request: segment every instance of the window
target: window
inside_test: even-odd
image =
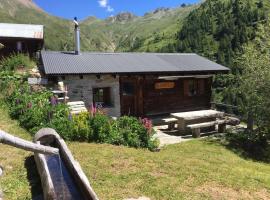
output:
[[[122,91],[123,89],[122,94],[126,96],[130,96],[134,95],[135,90],[134,85],[133,83],[129,82],[125,82],[121,85],[123,85]]]
[[[93,102],[97,107],[100,106],[104,107],[108,106],[112,106],[111,105],[110,88],[108,87],[106,88],[94,88],[93,91]]]
[[[189,97],[203,95],[205,94],[205,80],[203,79],[195,79],[193,80],[186,80],[185,83],[185,96],[191,96]]]
[[[189,91],[188,96],[196,96],[198,93],[198,81],[196,80],[189,80]]]
[[[80,79],[83,79],[85,77],[82,75],[80,75]]]

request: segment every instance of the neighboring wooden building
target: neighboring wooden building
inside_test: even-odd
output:
[[[43,46],[44,41],[43,36],[43,26],[41,25],[18,24],[14,24],[0,23],[0,58],[3,56],[7,56],[13,53],[26,53],[33,57],[34,57],[36,52],[41,50]]]
[[[48,79],[56,85],[58,81],[63,81],[68,90],[69,101],[84,101],[89,107],[92,103],[100,105],[107,110],[109,115],[117,117],[121,115],[148,116],[166,114],[174,112],[198,110],[210,108],[212,79],[214,74],[221,73],[227,73],[229,69],[195,54],[182,54],[174,53],[170,54],[162,53],[91,53],[57,52],[41,51],[41,70]]]

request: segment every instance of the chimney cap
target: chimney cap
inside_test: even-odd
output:
[[[79,23],[77,17],[74,17],[73,23],[74,22],[76,29],[79,25]]]

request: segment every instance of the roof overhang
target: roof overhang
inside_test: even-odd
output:
[[[214,74],[211,74],[207,75],[189,75],[183,76],[185,75],[181,76],[162,76],[158,77],[158,79],[163,80],[176,80],[184,78],[188,78],[203,79],[210,78],[214,76]]]
[[[0,38],[21,38],[36,39],[40,39],[40,40],[44,38],[43,33],[44,35],[43,26],[44,25],[39,25],[21,24],[16,24],[0,23],[0,30],[1,30],[0,34]]]
[[[217,74],[225,74],[229,72],[230,71],[218,71],[220,72],[212,71],[208,71],[210,72],[205,71],[179,72],[180,71],[170,72],[164,71],[161,71],[157,72],[118,72],[98,73],[44,73],[48,76],[59,76],[78,75],[120,75],[124,76],[137,75],[154,75],[159,77],[159,79],[177,79],[190,77],[197,78],[204,78],[211,77]]]

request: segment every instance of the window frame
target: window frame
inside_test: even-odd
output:
[[[136,88],[134,83],[133,82],[125,81],[127,82],[123,82],[122,85],[122,95],[125,96],[135,96],[136,92]],[[124,89],[126,89],[125,86],[127,86],[127,85],[132,87],[128,88],[129,89],[133,90],[130,92],[125,92],[128,91]]]
[[[185,96],[192,97],[200,96],[205,95],[206,90],[205,87],[205,79],[190,79],[185,81],[185,90],[184,88],[185,92],[184,91],[185,95]],[[194,91],[192,93],[191,89],[192,87]]]
[[[112,105],[111,92],[111,88],[109,87],[96,87],[92,89],[93,100],[93,104],[96,106],[100,106],[101,103],[102,107],[111,107]],[[102,89],[102,94],[97,94],[101,91]]]
[[[189,80],[188,83],[188,96],[192,97],[194,96],[198,96],[199,94],[199,81],[195,79],[191,79],[193,80]],[[194,91],[191,91],[192,90]]]

